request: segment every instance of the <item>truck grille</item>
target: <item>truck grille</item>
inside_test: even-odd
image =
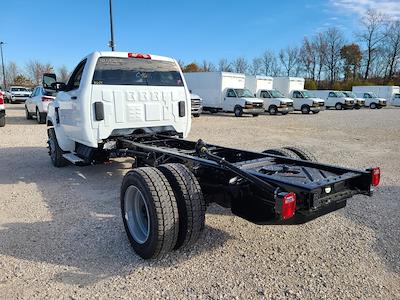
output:
[[[201,105],[201,101],[198,99],[193,99],[192,98],[191,103],[192,108],[199,108]]]

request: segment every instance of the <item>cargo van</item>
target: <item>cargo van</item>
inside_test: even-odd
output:
[[[235,116],[239,117],[245,114],[249,114],[256,116],[264,112],[263,101],[255,97],[253,93],[248,89],[245,88],[245,75],[236,73],[226,72],[191,72],[183,74],[189,89],[194,93],[200,96],[203,100],[203,111],[208,111],[214,113],[219,111],[230,112],[234,112]]]
[[[330,108],[335,108],[336,110],[349,109],[353,109],[355,104],[355,100],[351,97],[347,97],[346,95],[339,91],[329,90],[316,90],[312,92],[316,95],[316,96],[325,100],[325,104],[327,109]]]
[[[277,113],[281,113],[285,115],[294,110],[293,105],[293,100],[286,97],[278,91],[273,89],[273,78],[266,76],[251,76],[247,75],[245,82],[245,87],[249,89],[258,98],[263,100],[264,106],[265,111],[269,112],[270,115],[276,115]]]
[[[400,87],[398,86],[354,86],[353,88],[353,92],[360,94],[364,93],[364,92],[368,93],[372,93],[378,98],[382,98],[386,100],[386,104],[393,104],[395,102],[396,94],[400,94]]]
[[[304,90],[304,85],[305,81],[304,78],[296,77],[275,77],[273,81],[273,88],[281,93],[286,97],[292,99],[293,101],[294,110],[300,111],[304,114],[308,114],[311,112],[315,114],[325,109],[325,103],[323,99],[316,98],[313,94],[306,90]]]

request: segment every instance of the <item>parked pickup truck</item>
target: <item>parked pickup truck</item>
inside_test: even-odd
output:
[[[120,190],[121,218],[128,238],[135,252],[143,258],[158,258],[175,249],[183,249],[195,243],[205,228],[205,213],[208,205],[214,203],[230,208],[234,214],[256,224],[295,224],[304,223],[346,206],[347,200],[356,194],[371,196],[380,179],[380,169],[375,167],[364,170],[358,170],[318,163],[312,154],[297,147],[291,146],[257,152],[207,144],[203,140],[193,141],[182,139],[188,135],[191,125],[190,94],[178,63],[174,59],[155,55],[121,52],[94,52],[83,59],[77,66],[66,84],[56,81],[55,75],[44,75],[43,85],[58,92],[54,101],[50,103],[47,118],[49,154],[54,166],[61,167],[71,163],[78,165],[89,165],[106,161],[114,157],[132,157],[132,170],[125,173]],[[237,139],[232,131],[232,139]],[[218,126],[217,119],[214,126]]]
[[[287,98],[282,94],[278,91],[273,89],[273,78],[266,76],[256,76],[246,75],[245,85],[249,90],[253,92],[256,97],[263,100],[264,105],[264,109],[271,115],[276,115],[277,113],[281,113],[285,115],[294,110],[293,105],[293,100]]]
[[[191,111],[193,116],[196,117],[200,117],[200,115],[202,112],[202,100],[200,96],[195,94],[191,93]]]
[[[306,90],[304,90],[304,86],[305,82],[304,78],[296,77],[274,77],[273,82],[274,89],[275,89],[281,92],[284,96],[289,98],[293,100],[294,110],[303,112],[301,114],[308,114],[311,112],[314,114],[320,113],[318,112],[325,110],[325,104],[324,100],[316,97],[313,94]]]

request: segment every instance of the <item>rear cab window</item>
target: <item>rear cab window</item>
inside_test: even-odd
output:
[[[170,61],[164,61],[148,59],[113,57],[100,57],[97,62],[93,77],[92,84],[99,85],[112,85],[155,86],[183,86],[183,81],[181,77],[179,69],[175,63]]]

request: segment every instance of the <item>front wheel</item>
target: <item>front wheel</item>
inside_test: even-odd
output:
[[[353,107],[357,110],[361,109],[361,106],[357,104],[358,105],[356,105]]]
[[[317,114],[321,111],[312,111],[313,114]]]
[[[235,106],[234,111],[235,117],[241,117],[243,114],[243,110],[241,106]]]
[[[343,109],[343,105],[340,103],[336,103],[335,108],[337,110],[342,110]]]
[[[271,105],[268,110],[269,114],[272,115],[276,115],[278,112],[278,110],[276,106],[275,105]]]
[[[370,105],[370,109],[376,109],[377,107],[376,103],[371,103]]]
[[[253,117],[258,117],[260,115],[258,114],[253,114]]]
[[[0,127],[4,127],[6,123],[6,119],[5,116],[1,116],[3,117],[0,117]]]
[[[38,124],[44,124],[46,121],[45,114],[40,113],[38,107],[36,110],[36,117]]]
[[[310,107],[307,105],[303,105],[301,108],[302,115],[303,114],[309,114],[310,112]]]
[[[164,174],[158,169],[151,167],[143,167],[128,172],[123,179],[120,196],[122,217],[126,233],[133,249],[140,256],[145,259],[157,258],[171,251],[175,246],[178,238],[179,222],[179,217],[177,203],[172,188]]]
[[[26,106],[25,107],[25,111],[26,119],[28,120],[32,119],[32,117],[31,112],[30,114]]]
[[[48,131],[48,145],[49,153],[52,163],[55,167],[63,167],[67,165],[67,161],[63,156],[63,152],[58,143],[54,128],[49,128]]]
[[[200,117],[200,114],[193,114],[193,117],[197,118]]]

